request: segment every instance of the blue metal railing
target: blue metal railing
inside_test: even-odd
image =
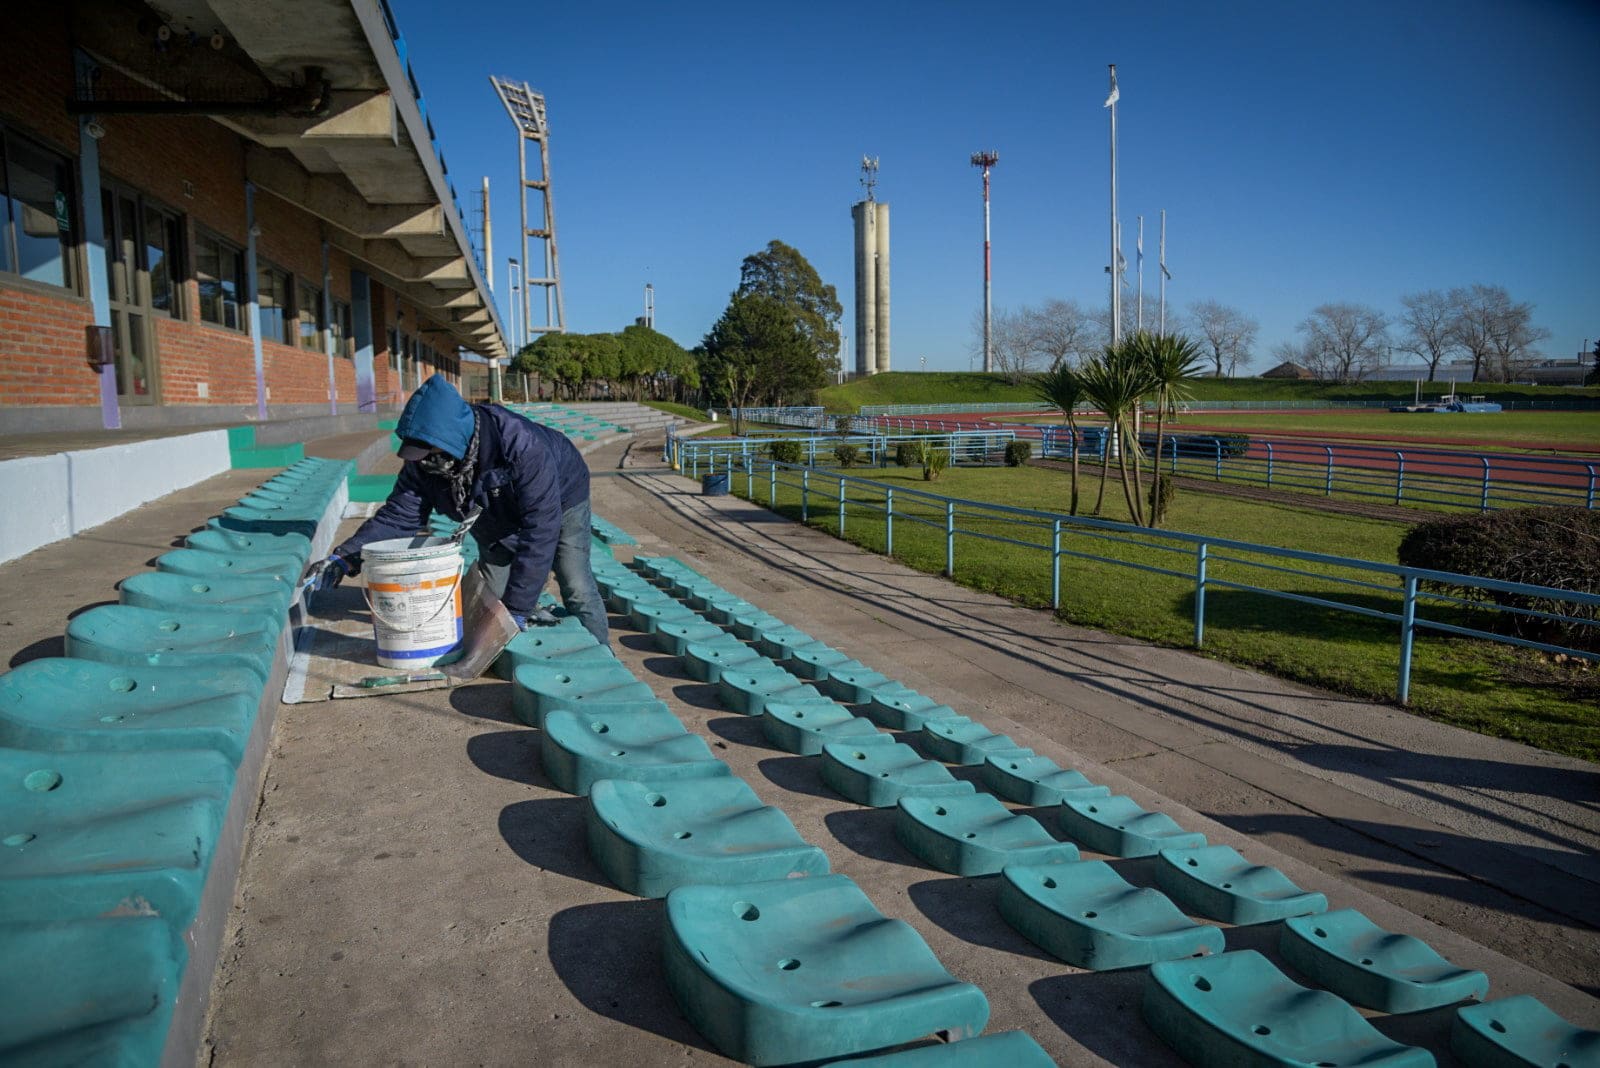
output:
[[[765,456],[774,442],[795,443],[800,449],[806,466],[815,466],[819,459],[827,466],[835,463],[834,448],[843,445],[854,445],[858,451],[856,462],[864,466],[886,466],[893,457],[896,446],[903,442],[928,442],[932,447],[946,450],[951,466],[1003,464],[1005,448],[1016,436],[1011,430],[960,431],[937,435],[889,434],[837,435],[772,438],[735,438],[703,440],[679,437],[668,430],[663,460],[690,477],[729,472],[756,457]]]
[[[1403,396],[1383,399],[1341,400],[1291,399],[1269,400],[1189,400],[1185,405],[1188,411],[1257,411],[1343,409],[1385,410],[1408,401]],[[857,412],[864,416],[929,415],[971,413],[1006,413],[1038,411],[1048,407],[1035,399],[1022,399],[1009,402],[861,405]],[[1539,398],[1496,395],[1495,399],[1507,410],[1539,410],[1586,411],[1600,410],[1600,398],[1578,396]],[[1093,410],[1080,404],[1080,410]]]
[[[1401,705],[1409,702],[1414,644],[1418,631],[1432,631],[1600,662],[1600,653],[1478,628],[1423,614],[1423,609],[1468,610],[1577,627],[1585,634],[1600,633],[1600,620],[1568,613],[1600,609],[1600,595],[1403,566],[955,498],[803,466],[784,464],[750,453],[726,470],[744,477],[743,496],[759,504],[758,487],[765,490],[767,507],[777,509],[780,487],[799,491],[802,522],[809,521],[813,499],[836,516],[835,535],[844,538],[849,507],[881,515],[887,554],[894,555],[894,526],[908,522],[938,529],[944,534],[946,577],[956,575],[958,539],[1007,544],[1048,553],[1052,609],[1060,610],[1063,559],[1102,563],[1193,582],[1193,645],[1204,646],[1207,590],[1227,589],[1395,623],[1398,629],[1399,663],[1396,696]],[[1374,593],[1398,599],[1397,611],[1217,576],[1217,563],[1252,569],[1266,576],[1259,583],[1286,576],[1333,583],[1371,598]],[[1165,567],[1088,550],[1107,544],[1154,552],[1173,563]],[[1496,596],[1512,595],[1564,607],[1562,612],[1497,603]],[[1036,540],[980,529],[980,525],[1036,534]],[[907,501],[922,505],[923,516],[906,511]],[[735,492],[740,490],[737,477],[729,479]],[[1435,590],[1422,590],[1422,583],[1435,583]]]

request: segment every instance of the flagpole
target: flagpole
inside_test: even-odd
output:
[[[1137,258],[1136,268],[1137,286],[1136,309],[1137,330],[1142,332],[1144,328],[1143,320],[1142,291],[1143,245],[1143,216],[1139,215],[1137,219]]]
[[[1166,285],[1167,277],[1165,255],[1166,213],[1163,208],[1160,213],[1159,264],[1160,272],[1159,287],[1160,291],[1159,304],[1159,332],[1161,336],[1165,336]]]
[[[1109,64],[1110,90],[1106,103],[1110,111],[1110,228],[1111,254],[1109,264],[1111,299],[1111,341],[1113,348],[1121,342],[1121,329],[1120,312],[1121,307],[1118,232],[1117,219],[1117,167],[1116,160],[1117,138],[1116,134],[1117,104],[1120,95],[1117,85],[1115,64]]]

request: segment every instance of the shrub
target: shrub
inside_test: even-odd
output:
[[[1152,525],[1159,525],[1164,521],[1177,494],[1177,487],[1174,479],[1164,473],[1159,482],[1152,480],[1148,490],[1148,500]],[[1159,484],[1159,500],[1157,496],[1157,488]]]
[[[1005,446],[1005,462],[1007,466],[1015,467],[1022,466],[1032,455],[1032,445],[1030,441],[1022,440],[1013,440]]]
[[[774,440],[768,447],[772,459],[778,463],[791,464],[800,464],[802,457],[802,450],[801,445],[798,441],[788,440]]]
[[[922,468],[924,481],[935,481],[950,462],[950,451],[941,447],[937,447],[926,441],[920,444],[920,461]]]
[[[1600,595],[1600,512],[1573,507],[1542,507],[1504,510],[1474,515],[1450,516],[1424,522],[1409,530],[1397,552],[1402,565]],[[1600,650],[1600,627],[1497,613],[1494,627],[1516,636],[1590,650]],[[1502,606],[1555,613],[1592,621],[1600,620],[1600,609],[1523,595],[1477,591]],[[1446,583],[1425,583],[1430,589],[1461,595],[1466,589]]]
[[[910,441],[902,441],[896,444],[895,457],[896,463],[902,467],[911,467],[920,466],[921,462],[918,443]]]
[[[838,466],[842,468],[851,468],[858,462],[860,453],[859,447],[854,444],[840,444],[834,448],[833,452]]]

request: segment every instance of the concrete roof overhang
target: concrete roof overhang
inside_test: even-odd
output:
[[[118,103],[113,92],[96,96],[103,109],[205,114],[253,142],[246,150],[246,178],[260,190],[293,204],[329,224],[329,238],[402,296],[427,310],[458,344],[487,357],[508,356],[504,330],[475,256],[424,104],[387,5],[378,0],[82,0],[73,9],[74,34],[85,51],[144,89],[150,100]],[[164,33],[163,48],[150,46]]]

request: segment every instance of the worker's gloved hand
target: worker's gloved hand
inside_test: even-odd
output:
[[[330,554],[327,558],[314,564],[308,569],[304,581],[308,592],[315,593],[335,588],[352,570],[347,562],[336,554]]]

